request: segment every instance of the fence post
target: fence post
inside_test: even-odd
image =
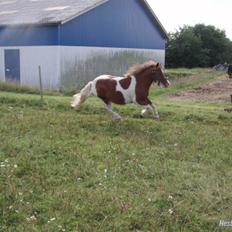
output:
[[[43,102],[43,90],[42,79],[41,68],[40,64],[38,68],[39,72],[39,78],[40,88],[40,92],[41,102]]]

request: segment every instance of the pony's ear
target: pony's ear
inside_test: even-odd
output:
[[[160,64],[159,61],[156,65],[156,68],[160,68]]]

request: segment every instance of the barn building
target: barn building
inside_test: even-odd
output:
[[[167,33],[146,0],[28,0],[0,0],[0,81],[16,81],[24,85],[35,86],[39,86],[38,69],[39,64],[41,66],[43,83],[44,88],[51,89],[68,89],[78,87],[99,75],[108,73],[116,75],[122,75],[131,64],[142,62],[151,59],[159,60],[164,66],[165,58],[165,45],[167,37]]]

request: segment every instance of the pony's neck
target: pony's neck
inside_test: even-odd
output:
[[[145,73],[140,76],[139,76],[136,78],[138,83],[141,84],[139,85],[146,89],[149,90],[152,83],[153,83],[153,79],[150,77],[150,73],[146,73],[145,71]]]

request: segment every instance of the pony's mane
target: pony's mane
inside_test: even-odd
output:
[[[129,68],[125,75],[124,75],[125,77],[137,75],[143,72],[151,67],[156,65],[157,63],[153,61],[148,61],[142,64],[137,64],[133,65],[130,67]]]

